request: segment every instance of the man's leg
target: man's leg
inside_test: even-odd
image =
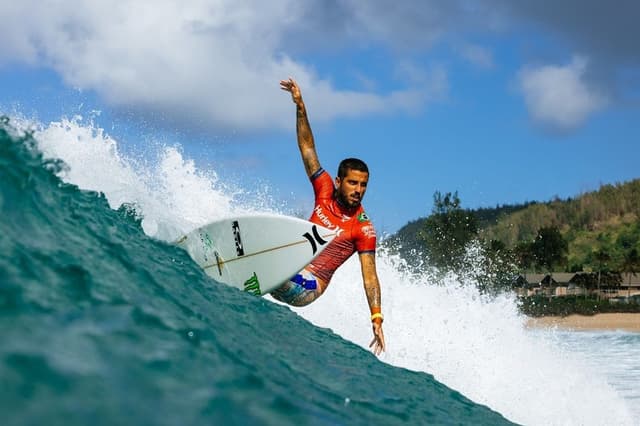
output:
[[[293,306],[304,306],[309,304],[319,297],[322,293],[322,292],[316,278],[310,272],[304,269],[281,286],[272,292],[270,293],[275,299]]]

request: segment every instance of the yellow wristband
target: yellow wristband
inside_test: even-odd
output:
[[[371,315],[371,321],[373,321],[378,318],[382,321],[385,319],[381,313],[373,313],[375,314]]]

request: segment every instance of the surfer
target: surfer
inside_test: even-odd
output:
[[[321,167],[316,151],[314,140],[299,87],[292,78],[280,82],[281,89],[290,92],[297,111],[297,140],[305,169],[314,189],[315,205],[310,221],[336,231],[337,235],[320,255],[289,281],[271,293],[274,298],[293,306],[305,306],[320,297],[326,289],[336,269],[346,261],[353,253],[358,252],[360,261],[364,287],[370,310],[374,338],[369,345],[377,356],[386,349],[382,327],[381,296],[375,261],[376,235],[374,227],[364,210],[361,203],[367,188],[369,173],[367,165],[361,159],[349,158],[342,161],[339,166],[335,184],[328,172]]]

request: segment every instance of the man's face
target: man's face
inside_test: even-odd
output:
[[[356,170],[349,169],[345,177],[343,178],[336,177],[335,181],[337,189],[337,196],[340,203],[349,208],[354,208],[359,206],[366,191],[369,175],[368,173]]]

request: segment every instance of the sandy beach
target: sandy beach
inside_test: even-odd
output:
[[[527,323],[528,326],[538,328],[555,327],[578,330],[621,330],[640,333],[640,313],[604,313],[592,316],[572,315],[565,317],[557,317],[553,316],[536,318],[530,318]]]

